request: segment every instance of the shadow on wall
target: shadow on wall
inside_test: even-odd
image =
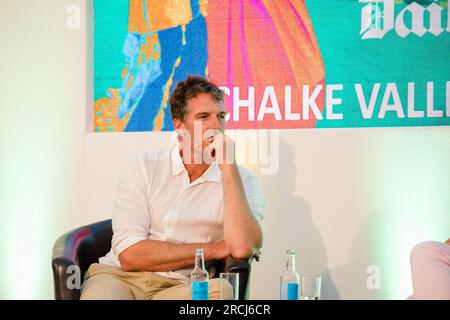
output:
[[[389,246],[383,247],[379,244],[374,243],[373,232],[374,228],[379,221],[376,218],[380,216],[382,212],[375,212],[367,216],[353,239],[352,244],[346,264],[338,267],[334,268],[329,272],[339,288],[342,296],[346,299],[362,299],[369,300],[382,299],[385,295],[383,289],[382,276],[386,268],[391,268],[388,260],[386,265],[382,265],[377,259],[380,255],[380,250],[390,250]]]
[[[280,138],[279,167],[278,174],[270,176],[262,176],[261,178],[266,204],[265,217],[263,221],[264,242],[262,250],[261,261],[254,266],[254,271],[252,291],[258,298],[279,299],[279,280],[285,266],[287,249],[296,249],[297,271],[301,274],[322,274],[322,291],[321,298],[326,300],[341,298],[329,274],[326,251],[320,232],[313,223],[311,208],[309,202],[299,195],[295,195],[297,165],[295,161],[295,149]]]

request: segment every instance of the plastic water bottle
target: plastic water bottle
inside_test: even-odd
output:
[[[280,300],[298,300],[299,292],[299,279],[300,281],[299,275],[296,270],[295,263],[295,250],[289,249],[291,250],[287,250],[287,257],[286,268],[281,276],[280,283]]]
[[[205,268],[204,257],[204,253],[203,248],[197,248],[196,251],[195,262],[195,266],[191,273],[191,286],[192,300],[208,300],[209,289],[208,289],[209,275]]]

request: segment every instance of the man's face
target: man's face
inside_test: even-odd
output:
[[[190,143],[190,149],[194,151],[194,143],[201,143],[201,152],[210,144],[209,138],[214,135],[225,130],[225,117],[226,113],[224,107],[223,102],[216,102],[209,94],[201,93],[195,97],[188,100],[187,105],[187,111],[184,122],[177,119],[174,120],[174,126],[176,130],[182,129],[190,134],[190,139],[183,139],[183,147],[187,148]]]

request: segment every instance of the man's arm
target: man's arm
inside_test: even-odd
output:
[[[112,248],[117,255],[123,271],[170,271],[190,266],[194,264],[196,248],[204,248],[205,260],[221,259],[231,254],[224,241],[213,244],[198,243],[194,244],[174,244],[160,241],[148,240],[148,233],[150,221],[147,192],[151,183],[154,168],[149,167],[146,155],[132,158],[130,163],[124,166],[119,176],[118,189],[115,202],[112,221],[114,234],[112,241]]]
[[[162,241],[150,240],[143,240],[126,249],[120,253],[119,258],[122,270],[127,271],[167,271],[181,269],[193,265],[197,248],[204,248],[204,256],[206,261],[214,259],[222,259],[229,255],[230,252],[224,241],[210,244],[206,243],[182,244],[175,244]]]
[[[224,235],[225,241],[233,257],[238,258],[250,258],[262,245],[262,231],[258,221],[252,213],[248,204],[243,185],[237,166],[234,164],[223,164],[221,168],[223,176],[224,204]]]
[[[233,257],[238,258],[249,258],[262,247],[262,230],[258,222],[252,212],[248,203],[242,180],[237,166],[235,162],[235,148],[234,141],[222,133],[222,134],[215,135],[206,152],[207,156],[216,161],[222,172],[223,178],[223,186],[224,218],[223,222],[224,228],[224,239]]]

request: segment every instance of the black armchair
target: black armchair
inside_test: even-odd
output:
[[[60,236],[56,241],[53,247],[52,262],[55,296],[55,300],[78,300],[80,297],[80,289],[70,289],[67,284],[69,278],[72,274],[68,268],[75,265],[79,267],[81,282],[84,278],[84,274],[92,263],[96,263],[100,257],[104,256],[111,249],[112,231],[112,227],[111,220],[109,219],[81,227],[70,231]],[[253,257],[249,259],[235,259],[230,256],[222,260],[215,261],[216,265],[214,277],[218,277],[221,272],[234,272],[239,273],[239,299],[242,300],[248,299],[250,274]],[[256,260],[260,257],[255,256]]]

